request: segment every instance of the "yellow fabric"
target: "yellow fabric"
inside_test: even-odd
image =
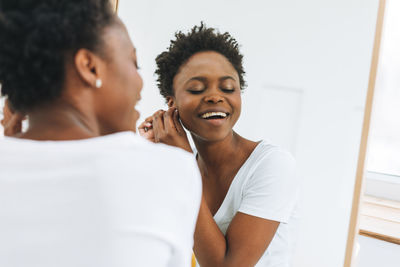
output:
[[[194,253],[193,252],[192,257],[191,267],[196,267],[196,261]]]

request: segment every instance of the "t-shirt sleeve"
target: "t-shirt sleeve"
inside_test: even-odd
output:
[[[179,187],[181,188],[176,188],[175,192],[178,204],[175,207],[175,219],[176,223],[175,227],[177,231],[175,236],[179,249],[175,250],[169,266],[190,266],[192,253],[194,231],[199,211],[202,193],[202,189],[201,178],[195,158],[192,156],[188,156],[177,160],[176,168],[180,170],[179,174],[182,178],[175,177],[180,180]],[[181,196],[178,196],[179,192],[181,192]]]
[[[244,186],[242,197],[242,202],[239,209],[240,212],[254,216],[283,223],[287,223],[294,207],[297,201],[298,191],[298,182],[295,169],[295,160],[288,152],[276,149],[261,156],[257,159],[249,178]]]

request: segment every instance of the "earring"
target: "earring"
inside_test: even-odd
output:
[[[96,79],[95,83],[95,87],[97,88],[101,88],[102,84],[102,80],[100,79]]]

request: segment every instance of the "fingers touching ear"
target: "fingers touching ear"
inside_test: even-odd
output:
[[[96,55],[90,51],[86,49],[80,49],[75,55],[74,60],[75,66],[79,75],[85,83],[92,87],[96,87],[96,81],[101,78],[100,76],[102,64],[102,61],[99,56]]]
[[[167,99],[167,103],[169,108],[174,107],[176,107],[174,98],[172,96],[168,96]]]

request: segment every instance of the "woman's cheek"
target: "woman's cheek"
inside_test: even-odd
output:
[[[180,120],[183,126],[188,130],[192,132],[193,129],[192,124],[190,118],[188,118],[185,116],[180,116]],[[180,112],[179,114],[181,114]],[[179,113],[179,110],[178,111]]]

